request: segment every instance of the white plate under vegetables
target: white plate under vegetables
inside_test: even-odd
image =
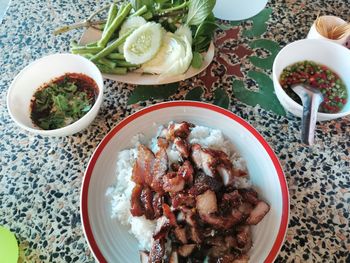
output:
[[[103,73],[103,76],[108,79],[130,84],[143,85],[155,85],[166,84],[181,81],[192,77],[197,75],[201,72],[205,70],[209,65],[213,59],[215,50],[214,44],[211,42],[209,47],[207,51],[201,54],[202,58],[202,62],[200,68],[195,68],[190,66],[187,71],[182,74],[172,76],[162,77],[156,74],[144,74],[138,70],[130,71],[125,74],[113,74]],[[90,26],[83,34],[80,40],[79,44],[84,45],[91,42],[97,41],[100,37],[102,33],[101,31],[91,27]]]
[[[163,84],[182,80],[194,76],[206,68],[212,60],[214,53],[214,47],[212,43],[213,33],[217,26],[212,11],[216,0],[184,0],[174,1],[170,0],[160,1],[145,1],[139,0],[118,5],[111,3],[106,21],[102,25],[101,31],[97,32],[90,29],[85,32],[79,43],[72,42],[71,53],[79,54],[93,61],[108,78],[135,84]],[[128,73],[137,73],[139,78],[134,75]],[[118,77],[124,75],[129,75],[123,78]],[[118,76],[114,78],[110,76]]]

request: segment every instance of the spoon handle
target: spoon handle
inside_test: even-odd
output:
[[[314,141],[314,136],[316,124],[317,114],[319,106],[320,105],[322,101],[322,97],[317,94],[313,94],[310,96],[304,97],[303,106],[302,128],[302,132],[301,137],[302,142],[308,145],[313,145]]]

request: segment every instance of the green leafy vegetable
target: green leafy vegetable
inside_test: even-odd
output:
[[[216,1],[217,0],[190,0],[189,5],[189,9],[186,22],[187,25],[200,25],[211,13],[215,5]]]
[[[209,45],[212,40],[214,32],[217,27],[217,25],[215,22],[215,18],[213,14],[212,13],[196,28],[193,43],[193,47],[194,51],[199,52],[203,52],[207,51]]]
[[[203,59],[200,53],[198,52],[193,52],[193,56],[191,64],[192,67],[197,69],[201,68],[203,60]]]

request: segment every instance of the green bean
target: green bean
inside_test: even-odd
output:
[[[98,41],[94,41],[96,42],[93,42],[86,44],[86,47],[96,47],[98,43]]]
[[[90,59],[93,61],[95,61],[101,58],[105,57],[111,53],[120,45],[121,45],[132,32],[134,30],[130,30],[125,34],[120,37],[114,41],[109,45],[103,49],[93,57]]]
[[[96,65],[98,64],[111,69],[116,67],[117,65],[116,61],[114,61],[104,58],[99,59],[96,63]],[[90,59],[95,55],[91,54],[82,54],[82,56],[88,59]]]
[[[109,10],[107,18],[107,21],[104,27],[102,35],[104,35],[106,32],[108,28],[111,24],[117,15],[118,11],[118,10],[117,6],[113,3],[112,3]]]
[[[141,16],[146,20],[150,20],[153,16],[152,12],[149,11],[144,14]]]
[[[118,17],[120,15],[123,10],[126,6],[126,4],[124,3],[122,3],[119,8],[117,15]]]
[[[119,59],[124,60],[125,58],[123,54],[119,53],[110,53],[107,57],[107,58],[112,59]]]
[[[102,37],[99,42],[99,46],[103,47],[107,47],[106,46],[110,39],[113,34],[116,30],[123,22],[131,10],[132,8],[131,2],[125,6],[125,7],[121,12],[119,16],[116,16],[112,23],[111,24],[107,29],[105,33]]]
[[[115,68],[117,65],[117,63],[105,58],[102,58],[100,59],[96,62],[102,65],[107,66],[109,68]]]
[[[99,64],[97,64],[97,66],[101,71],[103,73],[110,74],[125,75],[127,72],[127,68],[121,67],[110,68],[106,66]]]
[[[126,67],[137,67],[140,65],[133,64],[128,62],[124,60],[115,60],[115,62],[117,66]]]
[[[129,16],[131,17],[138,16],[142,16],[144,14],[148,11],[147,8],[147,6],[145,5],[143,6],[135,12]]]
[[[89,59],[94,56],[92,55],[94,54],[88,53],[84,54],[82,54],[80,55],[86,58]]]
[[[94,47],[95,46],[90,47],[84,46],[77,46],[79,47],[75,47],[71,48],[71,52],[74,54],[84,54],[89,53],[94,54],[98,53],[102,50],[104,49],[101,47],[96,46]]]

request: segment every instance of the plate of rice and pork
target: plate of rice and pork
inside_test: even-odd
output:
[[[254,128],[231,112],[209,104],[199,102],[179,101],[157,104],[143,109],[128,117],[116,125],[100,143],[90,160],[84,178],[81,195],[81,214],[85,236],[96,259],[100,262],[139,262],[143,263],[211,262],[241,263],[246,262],[273,262],[282,246],[288,223],[289,207],[288,189],[283,172],[277,158],[268,144]]]

